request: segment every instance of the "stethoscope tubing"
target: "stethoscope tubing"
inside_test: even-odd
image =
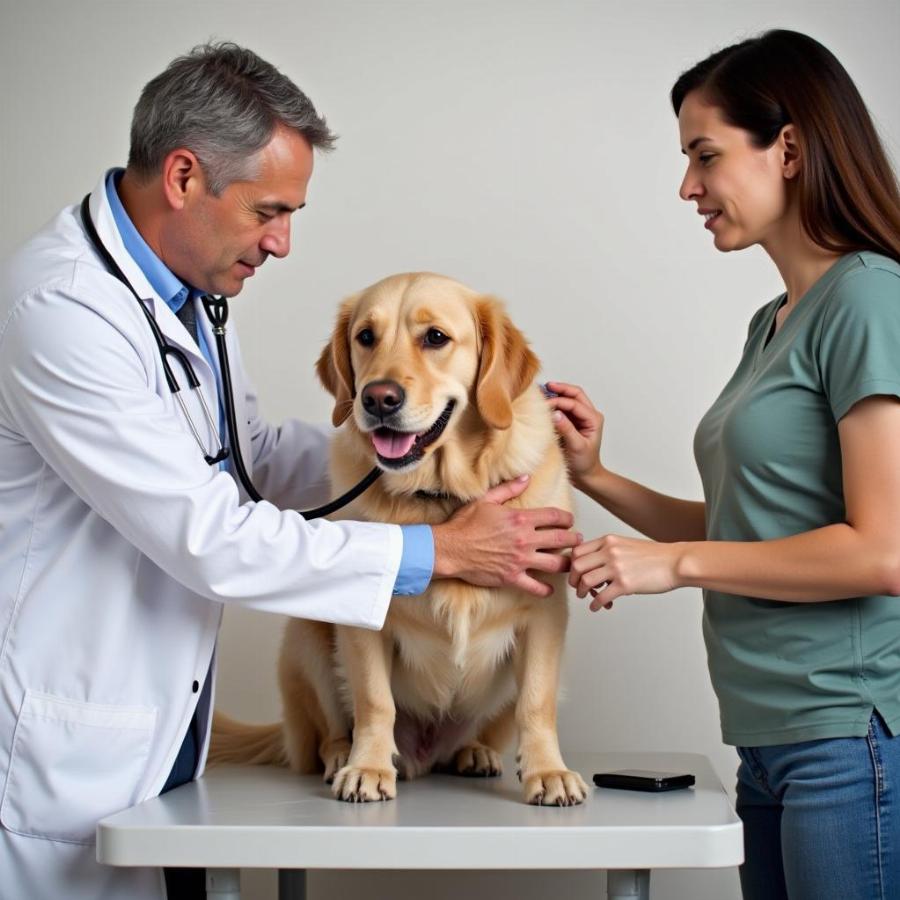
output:
[[[209,465],[218,464],[230,455],[236,474],[248,497],[257,503],[264,500],[253,484],[245,465],[240,448],[225,330],[228,317],[228,305],[225,297],[216,297],[206,294],[200,300],[212,325],[219,362],[227,432],[231,448],[221,446],[215,454],[206,450],[181,395],[181,388],[170,365],[169,356],[177,359],[186,376],[190,387],[199,397],[206,419],[215,435],[219,432],[200,389],[200,384],[192,365],[181,349],[169,343],[148,306],[149,302],[141,298],[99,236],[90,213],[88,193],[81,202],[80,213],[87,235],[112,274],[129,289],[143,312],[159,350],[167,383],[180,407],[192,433]],[[382,470],[376,466],[356,485],[336,499],[313,509],[295,511],[306,520],[320,518],[341,509],[359,496],[382,474]]]

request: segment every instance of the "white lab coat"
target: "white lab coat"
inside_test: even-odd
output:
[[[327,490],[325,434],[295,421],[276,429],[261,422],[233,332],[228,339],[241,447],[261,493],[275,502],[245,503],[232,476],[207,466],[167,386],[156,344],[133,296],[106,268],[87,240],[75,205],[62,212],[4,265],[0,293],[0,893],[2,900],[156,900],[165,894],[159,870],[116,869],[95,863],[93,842],[97,820],[160,793],[198,702],[203,744],[198,774],[204,766],[213,698],[198,693],[211,665],[223,603],[370,628],[382,626],[399,564],[403,539],[396,525],[304,520],[290,509],[321,502]],[[91,212],[101,237],[142,298],[147,297],[163,333],[190,356],[211,410],[216,410],[214,374],[187,333],[123,248],[106,196],[104,176],[92,193]],[[205,438],[212,441],[197,400],[187,397],[194,421]],[[197,321],[214,347],[208,321],[201,313]]]

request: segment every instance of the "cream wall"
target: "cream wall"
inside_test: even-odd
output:
[[[736,364],[751,312],[781,289],[776,271],[760,250],[727,256],[717,253],[694,210],[675,196],[684,165],[666,93],[680,71],[720,46],[776,25],[806,31],[832,48],[854,76],[895,159],[900,145],[900,6],[895,1],[665,2],[326,2],[15,2],[1,0],[0,73],[2,88],[2,253],[93,186],[102,168],[125,163],[129,117],[141,86],[174,56],[209,37],[236,40],[276,64],[306,90],[341,138],[336,153],[318,161],[307,208],[296,218],[292,257],[263,267],[234,305],[246,359],[269,417],[328,418],[330,401],[313,379],[312,368],[340,297],[393,271],[425,269],[443,272],[503,297],[544,362],[544,375],[585,384],[607,418],[604,455],[607,465],[667,493],[701,497],[690,445],[696,423]],[[737,757],[719,741],[716,703],[706,674],[698,590],[679,590],[667,596],[623,598],[612,613],[592,614],[574,600],[560,725],[563,747],[572,750],[679,750],[706,753],[730,788]],[[365,876],[315,873],[310,897],[429,898],[537,898],[560,892],[576,898],[598,897],[603,881],[592,875],[417,874]],[[273,670],[281,620],[232,608],[227,613],[220,643],[219,705],[237,716],[264,721],[279,714]],[[736,872],[670,872],[654,873],[655,895],[673,900],[738,898]],[[578,527],[590,536],[625,529],[602,511],[582,502]],[[247,879],[248,897],[271,897],[272,875],[254,875]]]

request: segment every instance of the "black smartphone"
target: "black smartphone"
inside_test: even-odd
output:
[[[599,787],[652,792],[661,792],[690,787],[695,784],[695,776],[691,774],[640,770],[620,770],[594,774],[593,779],[595,785]]]

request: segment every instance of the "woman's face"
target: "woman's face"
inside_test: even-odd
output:
[[[748,132],[725,122],[719,108],[704,102],[699,91],[692,91],[683,101],[678,118],[682,151],[688,158],[688,166],[679,191],[681,199],[696,203],[698,211],[705,219],[704,226],[712,233],[715,246],[722,251],[742,249],[755,244],[769,245],[782,232],[788,207],[788,179],[796,174],[799,163],[785,143],[785,129],[771,147],[763,149],[755,147]]]

